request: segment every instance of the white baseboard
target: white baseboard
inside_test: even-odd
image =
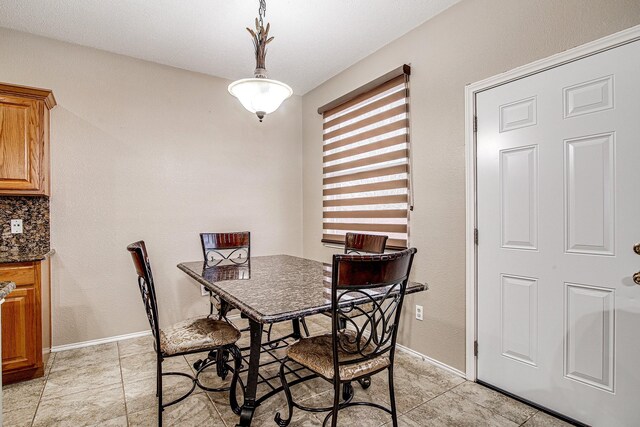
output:
[[[465,373],[459,370],[441,362],[431,358],[414,350],[404,346],[396,343],[397,349],[398,349],[413,356],[417,357],[427,362],[445,370],[451,373],[466,379]]]
[[[128,334],[120,335],[98,339],[57,346],[51,346],[50,352],[52,353],[75,349],[124,340],[150,335],[152,331],[148,330]],[[231,320],[238,319],[241,317],[239,313],[228,316],[227,318]],[[46,349],[48,353],[50,349]],[[43,354],[45,351],[43,348]]]
[[[148,331],[143,331],[127,334],[109,337],[93,340],[69,344],[62,345],[58,346],[52,346],[51,353],[86,347],[118,341],[146,336],[151,334],[151,330],[146,330]]]

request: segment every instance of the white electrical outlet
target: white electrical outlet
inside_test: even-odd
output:
[[[415,315],[416,319],[422,321],[423,319],[423,306],[419,305],[416,305],[415,308]]]
[[[23,233],[23,220],[21,219],[13,219],[10,221],[11,229],[11,233],[14,234],[19,234]]]

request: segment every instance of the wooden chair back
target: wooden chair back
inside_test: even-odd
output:
[[[345,240],[345,247],[344,254],[380,254],[384,253],[388,236],[387,236],[353,233],[347,233]]]
[[[245,264],[250,257],[250,232],[243,232],[215,233],[200,233],[200,237],[201,241],[204,259],[208,265],[215,265],[221,262],[228,261],[238,264]]]
[[[155,341],[155,348],[158,353],[160,351],[159,344],[159,327],[157,303],[155,288],[147,251],[146,246],[144,241],[137,241],[127,246],[127,249],[131,254],[138,278],[138,284],[141,295],[152,333]]]
[[[388,353],[392,363],[402,306],[414,255],[417,251],[414,247],[403,251],[388,254],[372,255],[334,255],[332,271],[332,325],[334,372],[339,372],[339,366],[360,363]],[[339,350],[356,357],[338,359]],[[351,316],[355,312],[358,316]]]

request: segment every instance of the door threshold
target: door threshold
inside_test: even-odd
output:
[[[481,385],[498,392],[520,402],[524,403],[539,410],[557,418],[563,421],[579,427],[589,427],[589,425],[578,421],[574,419],[538,404],[511,393],[492,385],[481,380],[477,379],[476,382]]]

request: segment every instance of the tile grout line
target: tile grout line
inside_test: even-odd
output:
[[[535,412],[530,416],[521,424],[520,423],[520,427],[524,426],[524,425],[536,415],[541,411],[538,410]]]
[[[457,385],[447,389],[417,405],[406,411],[398,413],[399,417],[398,418],[405,415],[419,407],[428,403],[434,399],[443,395],[459,385],[460,384]]]
[[[213,407],[220,420],[225,427],[229,427],[222,415],[216,404],[212,399],[209,391],[203,390],[204,395],[206,396],[209,402]],[[194,366],[192,365],[186,357],[186,355],[182,356],[189,367],[194,377],[197,373]]]
[[[466,380],[449,388],[445,388],[445,390],[441,392],[419,404],[406,411],[402,412],[398,412],[400,416],[404,415],[407,413],[412,411],[420,406],[421,406],[442,395],[450,391],[451,391],[467,381]],[[427,380],[437,385],[437,383],[428,379]],[[417,374],[420,375],[422,374]]]
[[[449,388],[447,388],[443,391],[430,398],[419,404],[406,411],[402,412],[399,412],[399,417],[404,416],[413,411],[419,407],[424,405],[441,396],[449,392],[451,392],[459,396],[458,394],[453,391],[456,388],[462,384],[463,384],[469,381],[464,380],[466,381],[464,381]],[[388,424],[390,423],[385,423]]]
[[[186,355],[181,355],[180,358],[184,359],[185,362],[189,368],[190,372],[189,373],[194,376],[196,375],[196,372],[194,368],[191,363],[187,360]],[[214,407],[216,413],[220,416],[220,414],[211,398],[206,390],[202,390],[210,404]],[[197,391],[199,387],[198,388],[197,384],[194,390],[189,397],[200,393]],[[222,421],[225,426],[224,420],[220,417]]]
[[[127,403],[126,398],[126,394],[124,384],[124,380],[122,370],[122,368],[120,350],[120,346],[118,342],[116,342],[116,346],[118,354],[118,362],[120,374],[123,396],[125,412],[125,419],[127,426],[129,426],[128,415]]]
[[[467,398],[465,399],[468,399],[469,403],[473,405],[476,405],[489,411],[494,414],[494,415],[503,419],[509,422],[515,426],[521,426],[517,422],[510,419],[497,412],[495,409],[489,408],[481,404]],[[451,389],[447,392],[450,392],[461,398],[465,398],[465,396],[460,395],[462,394],[457,393],[452,389]]]
[[[518,423],[518,421],[512,420],[503,415],[496,410],[479,402],[474,401],[454,390],[464,383],[462,383],[449,390],[450,391],[460,397],[468,399],[470,402],[475,404],[488,410],[501,417],[506,419],[519,426],[521,426],[525,423],[538,412],[537,410],[531,415],[527,417],[523,423]],[[500,395],[510,400],[517,402],[516,400],[512,399],[507,396]],[[531,408],[533,407],[526,405],[524,405]]]
[[[48,381],[48,378],[55,362],[56,354],[51,352],[49,357],[54,357],[51,361],[51,366],[49,370],[47,371],[45,376],[43,385],[39,395],[38,401],[30,425],[33,426],[35,422],[36,417],[42,398],[46,385]],[[45,366],[45,371],[47,368],[47,366]]]

